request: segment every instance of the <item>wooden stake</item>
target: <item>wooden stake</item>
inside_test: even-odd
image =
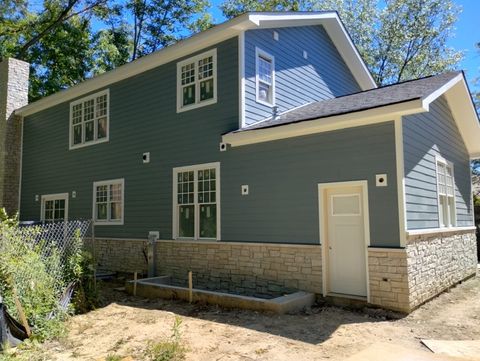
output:
[[[13,287],[12,290],[13,295],[16,306],[20,319],[20,320],[26,331],[28,337],[32,336],[31,335],[31,330],[28,323],[27,319],[25,315],[24,310],[21,304],[15,287]]]
[[[137,280],[138,274],[136,270],[134,273],[134,278],[133,291],[133,295],[136,296],[137,290]]]
[[[193,301],[193,286],[192,271],[189,271],[188,273],[189,291],[189,302],[192,303]]]

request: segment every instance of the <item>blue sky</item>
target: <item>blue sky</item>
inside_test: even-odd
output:
[[[480,90],[480,83],[477,87],[474,83],[475,78],[480,77],[480,52],[476,49],[475,44],[480,41],[480,0],[456,0],[455,2],[460,5],[463,9],[459,16],[455,31],[455,36],[449,40],[448,45],[457,50],[462,50],[466,53],[463,60],[460,64],[460,68],[465,71],[469,84],[471,90]],[[222,22],[225,20],[217,6],[222,3],[222,0],[212,0],[212,5],[211,12],[216,22]]]

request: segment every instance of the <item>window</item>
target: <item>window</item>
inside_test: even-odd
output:
[[[219,181],[220,177],[219,168],[219,162],[179,168],[174,168],[174,209],[173,230],[174,238],[203,239],[220,239],[220,205]]]
[[[446,227],[452,227],[456,226],[456,217],[455,194],[455,187],[453,165],[441,158],[437,157],[436,160],[437,182],[438,203],[439,215],[439,225],[441,228]]]
[[[112,180],[97,182],[94,183],[93,192],[93,218],[96,224],[115,224],[122,225],[124,217],[124,179],[119,179],[117,180]]]
[[[41,198],[41,220],[46,223],[61,222],[68,220],[68,203],[69,193],[63,193],[59,194],[43,195]]]
[[[106,90],[88,97],[75,101],[70,104],[70,149],[72,149],[98,143],[108,141],[109,123],[109,91]]]
[[[275,99],[274,78],[275,74],[274,69],[274,57],[263,51],[257,48],[256,49],[256,98],[257,102],[272,106],[275,104]]]
[[[216,102],[217,95],[216,74],[216,49],[204,53],[178,63],[177,66],[177,112],[183,111],[206,105],[212,104]]]

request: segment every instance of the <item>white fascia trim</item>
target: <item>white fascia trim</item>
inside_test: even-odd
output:
[[[239,129],[245,127],[245,33],[243,30],[238,37],[238,62],[239,66],[238,70],[239,84]]]
[[[312,134],[347,128],[390,121],[401,115],[417,113],[425,111],[420,100],[414,100],[412,101],[351,113],[295,123],[287,124],[274,127],[255,129],[247,131],[241,131],[233,133],[229,133],[222,136],[222,142],[229,144],[233,147],[270,141]]]
[[[404,172],[404,157],[403,134],[403,127],[402,118],[403,117],[399,116],[394,119],[395,135],[396,163],[397,185],[398,215],[399,213],[399,228],[400,246],[404,247],[406,243],[406,231],[407,227],[406,218],[407,220],[406,213],[405,179]]]
[[[446,92],[463,79],[463,78],[462,74],[458,74],[458,75],[426,97],[422,99],[422,103],[423,107],[427,110],[429,110],[429,105],[435,100]]]
[[[248,29],[316,25],[323,25],[346,63],[351,70],[355,78],[363,90],[377,88],[376,84],[341,22],[336,12],[305,12],[301,13],[295,12],[287,12],[285,13],[247,13],[217,26],[192,36],[173,45],[162,49],[158,51],[83,82],[68,89],[61,91],[18,109],[14,113],[25,117],[58,104],[66,102],[112,84],[144,72],[162,65],[205,49],[220,42],[238,35]]]
[[[250,20],[259,27],[264,28],[284,27],[305,25],[323,25],[327,33],[362,89],[363,90],[373,89],[378,87],[371,74],[350,37],[339,17],[337,12],[321,12],[317,13],[307,12],[263,13],[251,13]]]
[[[458,227],[440,228],[424,229],[412,230],[408,230],[407,233],[408,236],[413,236],[426,234],[445,233],[452,233],[462,231],[471,231],[476,230],[476,226],[471,226],[467,227]]]

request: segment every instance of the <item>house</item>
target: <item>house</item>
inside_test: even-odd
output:
[[[475,274],[477,264],[469,160],[480,156],[480,128],[463,73],[453,72],[378,88],[335,11],[310,13],[248,13],[157,52],[26,106],[24,97],[9,95],[23,91],[28,77],[28,64],[9,59],[1,65],[2,106],[13,136],[9,136],[12,150],[6,157],[17,162],[10,168],[8,208],[19,208],[21,220],[94,219],[96,252],[101,268],[130,272],[146,268],[144,249],[149,236],[156,238],[157,271],[181,279],[192,269],[195,283],[240,292],[262,292],[301,289],[325,296],[353,298],[386,308],[408,312],[451,286]]]

